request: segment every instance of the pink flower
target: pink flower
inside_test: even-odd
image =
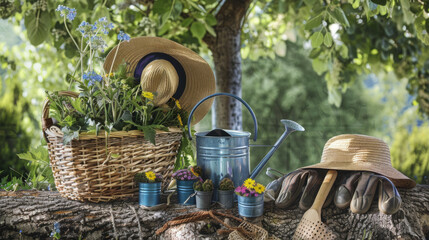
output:
[[[259,195],[256,193],[253,195],[256,197]]]
[[[183,176],[181,179],[182,180],[184,180]]]
[[[246,193],[245,196],[248,197],[249,195],[249,193]]]

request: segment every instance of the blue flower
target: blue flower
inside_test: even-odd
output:
[[[60,223],[59,222],[55,222],[54,225],[54,230],[56,233],[60,233]]]
[[[20,229],[19,234],[22,234],[22,230],[21,231]]]
[[[98,21],[101,22],[106,22],[107,24],[107,18],[105,17],[100,18]]]
[[[74,19],[76,15],[76,9],[74,8],[70,8],[62,5],[58,5],[57,9],[55,10],[61,12],[60,16],[64,17],[66,13],[67,20],[68,18],[70,21],[74,20]]]
[[[67,15],[67,18],[71,21],[73,21],[76,15],[76,9],[73,8],[72,10],[71,8]]]
[[[130,39],[129,35],[128,35],[122,31],[119,32],[121,33],[119,33],[117,38],[119,39],[117,40],[124,41],[129,41]]]
[[[82,76],[84,80],[89,80],[88,82],[88,86],[91,86],[95,84],[95,82],[101,82],[103,78],[94,71],[91,71],[86,73]]]

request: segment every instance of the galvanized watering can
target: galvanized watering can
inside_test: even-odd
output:
[[[217,201],[217,190],[221,179],[228,177],[232,179],[236,187],[242,184],[249,177],[254,179],[256,177],[279,146],[289,134],[295,131],[304,131],[305,129],[299,124],[290,120],[281,120],[285,127],[285,131],[260,162],[254,170],[250,173],[249,140],[251,133],[242,131],[228,130],[216,130],[196,133],[197,165],[202,167],[204,177],[212,180],[214,184],[214,200]],[[196,110],[198,106],[208,99],[213,97],[222,95],[232,97],[240,101],[250,111],[254,124],[254,132],[253,141],[257,140],[258,127],[256,118],[254,113],[250,106],[243,100],[237,96],[227,93],[215,93],[203,99],[196,104],[190,113],[188,121],[189,138],[192,140],[191,129],[190,125],[194,111]]]

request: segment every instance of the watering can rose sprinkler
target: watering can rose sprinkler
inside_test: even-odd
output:
[[[254,179],[264,167],[270,158],[289,134],[295,131],[304,131],[305,129],[299,124],[293,121],[284,119],[280,121],[285,125],[285,131],[270,150],[264,157],[252,172],[250,172],[249,141],[251,133],[242,131],[217,129],[210,131],[196,133],[197,165],[202,168],[204,178],[213,180],[214,190],[213,200],[217,201],[218,196],[217,191],[220,182],[224,177],[228,177],[232,179],[235,186],[240,186],[249,177]],[[190,126],[193,114],[199,105],[208,99],[218,96],[228,96],[239,100],[248,110],[251,114],[254,124],[254,132],[253,141],[257,141],[257,134],[258,130],[257,121],[254,113],[250,106],[243,100],[237,96],[227,93],[215,93],[204,98],[196,104],[190,113],[188,121],[188,131],[189,137],[192,141],[191,128]]]

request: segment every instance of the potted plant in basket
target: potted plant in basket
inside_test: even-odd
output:
[[[146,171],[148,172],[141,173],[137,173],[134,178],[136,183],[138,183],[139,187],[139,205],[150,207],[160,204],[160,199],[161,187],[162,177],[160,174],[156,174],[152,171]]]
[[[229,209],[233,207],[234,197],[234,184],[232,180],[230,178],[226,177],[220,181],[218,193],[219,199],[219,201],[223,209],[224,208]]]
[[[195,196],[191,197],[189,200],[188,199],[194,192],[193,186],[195,182],[200,181],[202,182],[202,178],[201,178],[199,173],[195,170],[196,169],[192,167],[189,169],[184,169],[176,171],[172,176],[176,180],[178,196],[178,200],[180,204],[189,205],[195,205],[196,203]],[[186,200],[188,200],[187,202],[185,203]]]
[[[146,168],[149,164],[165,177],[172,172],[170,166],[175,164],[176,156],[190,149],[183,147],[179,149],[181,142],[189,143],[184,134],[187,127],[182,124],[187,121],[189,106],[194,106],[186,100],[198,101],[193,92],[191,97],[182,97],[197,79],[211,79],[212,72],[202,72],[200,76],[186,76],[186,86],[182,84],[180,90],[165,88],[158,88],[147,84],[158,83],[156,74],[174,71],[175,67],[180,70],[179,78],[184,76],[183,68],[191,72],[188,57],[199,57],[196,53],[167,39],[144,37],[130,39],[128,35],[117,29],[104,16],[91,24],[83,20],[75,31],[82,36],[74,38],[68,26],[74,26],[70,22],[76,19],[85,20],[85,16],[77,16],[75,9],[59,5],[57,9],[64,21],[65,27],[77,52],[76,66],[73,73],[67,75],[66,80],[70,85],[69,89],[79,92],[65,91],[47,93],[48,98],[43,107],[42,122],[44,136],[47,141],[56,184],[62,196],[77,200],[98,202],[133,196],[136,190],[133,180],[134,174]],[[119,43],[107,56],[103,67],[97,66],[96,61],[101,58],[101,54],[107,46],[109,31],[119,32],[117,39]],[[164,60],[152,61],[138,61],[152,54],[161,54]],[[170,55],[180,50],[185,53],[173,59]],[[169,74],[174,79],[162,78],[166,81],[177,80],[177,75]],[[169,47],[172,43],[175,47],[173,52]],[[153,68],[166,70],[153,72]],[[137,63],[146,63],[136,68]],[[63,175],[69,176],[65,182]],[[161,154],[163,161],[158,161]],[[120,164],[122,171],[117,171]],[[82,174],[76,175],[76,170]],[[207,64],[203,61],[198,62],[202,64]],[[174,65],[167,62],[172,61]]]
[[[209,209],[211,204],[213,192],[213,184],[212,180],[208,179],[206,179],[203,183],[200,181],[195,182],[193,186],[193,187],[196,192],[196,207],[200,209]]]
[[[256,181],[248,177],[243,184],[235,189],[235,192],[238,196],[238,205],[239,215],[246,217],[258,217],[262,215],[264,211],[264,194],[265,188],[262,184],[254,182]]]

